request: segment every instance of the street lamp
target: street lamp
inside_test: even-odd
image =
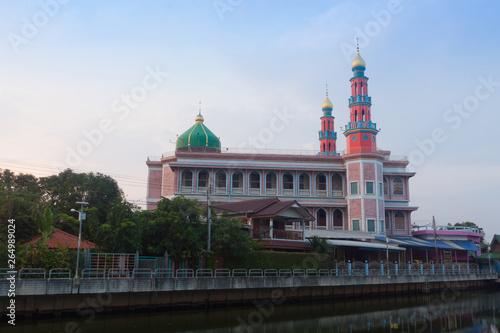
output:
[[[72,212],[78,212],[79,214],[79,233],[78,244],[77,261],[76,265],[75,278],[78,278],[79,260],[79,256],[81,240],[82,224],[82,219],[83,221],[86,217],[86,213],[83,212],[83,209],[84,205],[88,205],[90,203],[81,201],[82,202],[76,202],[76,203],[81,205],[81,211],[78,211],[74,209],[71,209]]]

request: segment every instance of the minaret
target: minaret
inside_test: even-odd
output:
[[[346,153],[342,157],[346,166],[347,190],[346,200],[348,204],[348,212],[349,230],[358,231],[365,231],[371,233],[379,233],[384,231],[384,218],[385,206],[383,192],[383,164],[384,156],[377,153],[376,138],[378,131],[375,124],[371,120],[371,99],[368,95],[367,77],[363,74],[366,68],[365,61],[360,57],[359,49],[352,63],[352,70],[354,74],[351,80],[351,97],[349,98],[350,120],[344,131],[346,138]]]
[[[319,131],[320,151],[319,155],[330,156],[336,156],[340,155],[336,152],[336,144],[337,134],[334,130],[334,117],[332,116],[332,112],[333,106],[331,102],[328,97],[328,88],[326,91],[326,97],[322,105],[323,116],[321,118],[321,130]]]
[[[358,46],[357,54],[352,64],[353,77],[350,79],[351,83],[351,97],[349,98],[350,122],[345,126],[344,134],[346,137],[346,154],[365,152],[377,152],[376,141],[376,136],[378,132],[376,124],[371,121],[371,98],[368,94],[368,79],[364,74],[367,65],[360,55]]]

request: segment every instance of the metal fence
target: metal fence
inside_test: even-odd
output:
[[[455,275],[478,274],[487,274],[496,273],[490,269],[481,269],[475,264],[408,264],[389,263],[389,265],[382,263],[343,262],[335,264],[335,269],[305,269],[301,268],[289,269],[245,269],[241,268],[231,269],[179,269],[175,270],[159,268],[154,270],[148,268],[128,269],[112,268],[106,271],[103,269],[87,268],[82,271],[82,278],[123,278],[127,279],[152,278],[179,278],[248,277],[294,277],[301,276],[305,277],[316,276],[337,276],[341,277],[352,276],[362,276],[435,275]],[[48,275],[48,279],[64,278],[71,278],[71,270],[66,268],[58,268],[52,269],[47,273],[45,269],[33,268],[24,268],[15,272],[5,268],[0,268],[0,280],[15,277],[20,279],[37,278],[45,279]]]

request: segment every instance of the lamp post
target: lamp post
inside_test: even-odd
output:
[[[82,224],[82,220],[85,219],[85,214],[83,211],[84,205],[88,205],[88,202],[84,202],[83,201],[79,202],[76,202],[76,203],[81,205],[81,209],[82,210],[78,211],[74,209],[71,209],[72,212],[78,212],[79,214],[79,232],[78,245],[77,260],[76,265],[75,278],[78,278],[79,260],[79,256],[81,240]]]

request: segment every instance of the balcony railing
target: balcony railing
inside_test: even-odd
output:
[[[277,229],[273,229],[273,235],[272,239],[295,240],[302,241],[303,239],[303,235],[302,231],[297,231]],[[270,229],[268,228],[263,228],[255,230],[253,234],[255,239],[271,239],[270,234]]]
[[[239,194],[239,195],[243,194],[243,188],[232,188],[232,194]]]
[[[349,100],[349,104],[355,103],[366,102],[371,104],[371,97],[366,95],[356,95],[358,96],[353,96],[349,97],[348,102]]]
[[[483,233],[481,229],[473,227],[461,226],[450,226],[444,225],[446,226],[436,226],[436,231],[457,231],[466,232],[479,233]],[[433,225],[426,225],[422,226],[414,225],[412,227],[412,231],[432,231],[434,230],[432,226]]]
[[[319,135],[319,139],[328,138],[337,139],[337,133],[333,131],[318,131]]]
[[[344,192],[341,190],[332,190],[332,197],[337,198],[343,198],[344,196]]]
[[[353,129],[364,128],[377,130],[376,125],[377,124],[370,121],[358,121],[356,122],[349,122],[345,127],[344,131],[352,130]]]
[[[265,195],[272,195],[276,196],[277,194],[277,189],[275,188],[267,188],[265,193],[267,194]]]

